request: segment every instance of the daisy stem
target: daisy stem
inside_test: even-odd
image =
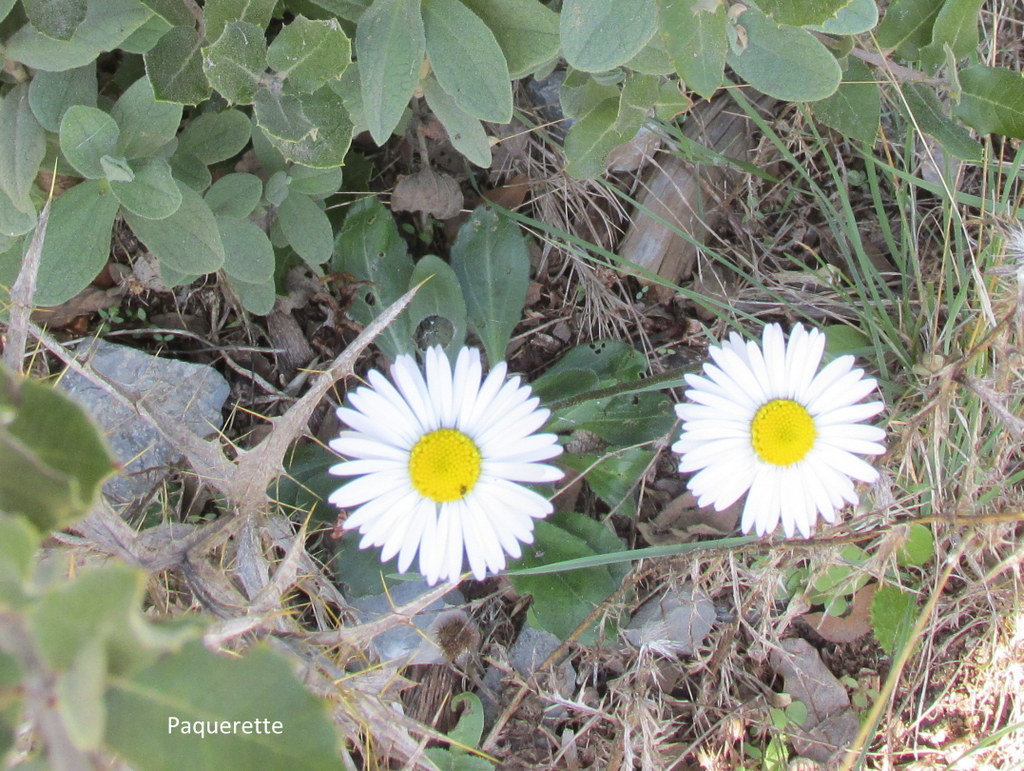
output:
[[[603,399],[630,393],[636,393],[685,386],[683,375],[694,372],[700,368],[700,362],[694,364],[675,368],[645,378],[639,381],[626,382],[603,388],[584,392],[573,396],[553,401],[547,405],[552,412],[576,406],[592,400]]]

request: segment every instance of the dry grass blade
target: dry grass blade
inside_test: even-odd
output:
[[[42,249],[49,219],[51,201],[48,200],[40,214],[33,237],[24,257],[18,276],[10,291],[10,307],[6,341],[3,357],[4,363],[15,372],[22,373],[22,362],[28,337],[31,313]]]

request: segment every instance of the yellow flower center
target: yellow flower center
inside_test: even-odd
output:
[[[765,404],[757,410],[751,424],[751,441],[754,451],[761,460],[777,466],[786,466],[797,462],[804,458],[813,445],[817,435],[813,419],[803,406],[791,400],[777,399]]]
[[[466,496],[474,487],[480,475],[482,459],[478,448],[470,438],[458,430],[450,429],[439,429],[423,436],[412,449],[409,462],[409,472],[413,487],[422,495],[439,503],[457,500]]]

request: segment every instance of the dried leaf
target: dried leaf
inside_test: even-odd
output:
[[[427,168],[399,180],[392,195],[391,204],[392,211],[424,212],[440,220],[445,220],[455,216],[461,211],[463,204],[463,196],[458,184],[451,176]]]
[[[784,690],[807,707],[807,716],[801,725],[805,732],[803,736],[793,735],[793,745],[798,753],[822,763],[827,763],[856,737],[860,724],[850,708],[850,699],[845,689],[823,663],[817,651],[803,638],[791,638],[782,641],[780,648],[772,651],[770,659],[772,668],[784,678]]]
[[[870,611],[877,584],[870,584],[860,589],[855,595],[848,613],[844,616],[836,616],[825,613],[809,613],[799,617],[826,640],[836,643],[850,643],[871,632]]]

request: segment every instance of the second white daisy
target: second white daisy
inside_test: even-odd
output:
[[[720,512],[747,493],[741,524],[743,532],[772,533],[780,522],[788,537],[797,531],[809,538],[818,514],[833,524],[839,508],[859,501],[853,480],[871,483],[878,479],[877,471],[857,455],[878,455],[884,452],[885,431],[862,423],[883,411],[882,401],[859,402],[876,390],[876,381],[853,367],[853,356],[840,356],[818,372],[825,344],[825,334],[796,324],[787,343],[779,324],[766,325],[761,346],[743,340],[735,332],[721,345],[708,348],[713,362],[704,365],[704,376],[686,374],[688,403],[676,405],[676,413],[683,422],[682,435],[671,449],[680,454],[680,472],[696,472],[687,483],[701,506],[713,505]]]
[[[355,478],[334,492],[328,500],[341,508],[355,508],[342,526],[362,533],[360,548],[382,546],[382,562],[398,556],[398,570],[405,573],[418,552],[420,572],[431,585],[440,580],[458,580],[465,556],[477,580],[506,566],[506,556],[521,557],[521,544],[533,541],[533,520],[549,515],[554,509],[548,500],[518,483],[556,482],[564,474],[557,468],[541,463],[562,453],[555,434],[535,433],[550,417],[518,376],[506,380],[506,363],[497,363],[483,380],[479,350],[462,347],[453,368],[440,346],[425,352],[425,376],[411,355],[399,355],[391,369],[394,385],[376,369],[368,374],[369,387],[360,387],[349,395],[350,407],[337,408],[338,419],[351,428],[329,443],[334,451],[350,459],[330,468],[331,474]]]

